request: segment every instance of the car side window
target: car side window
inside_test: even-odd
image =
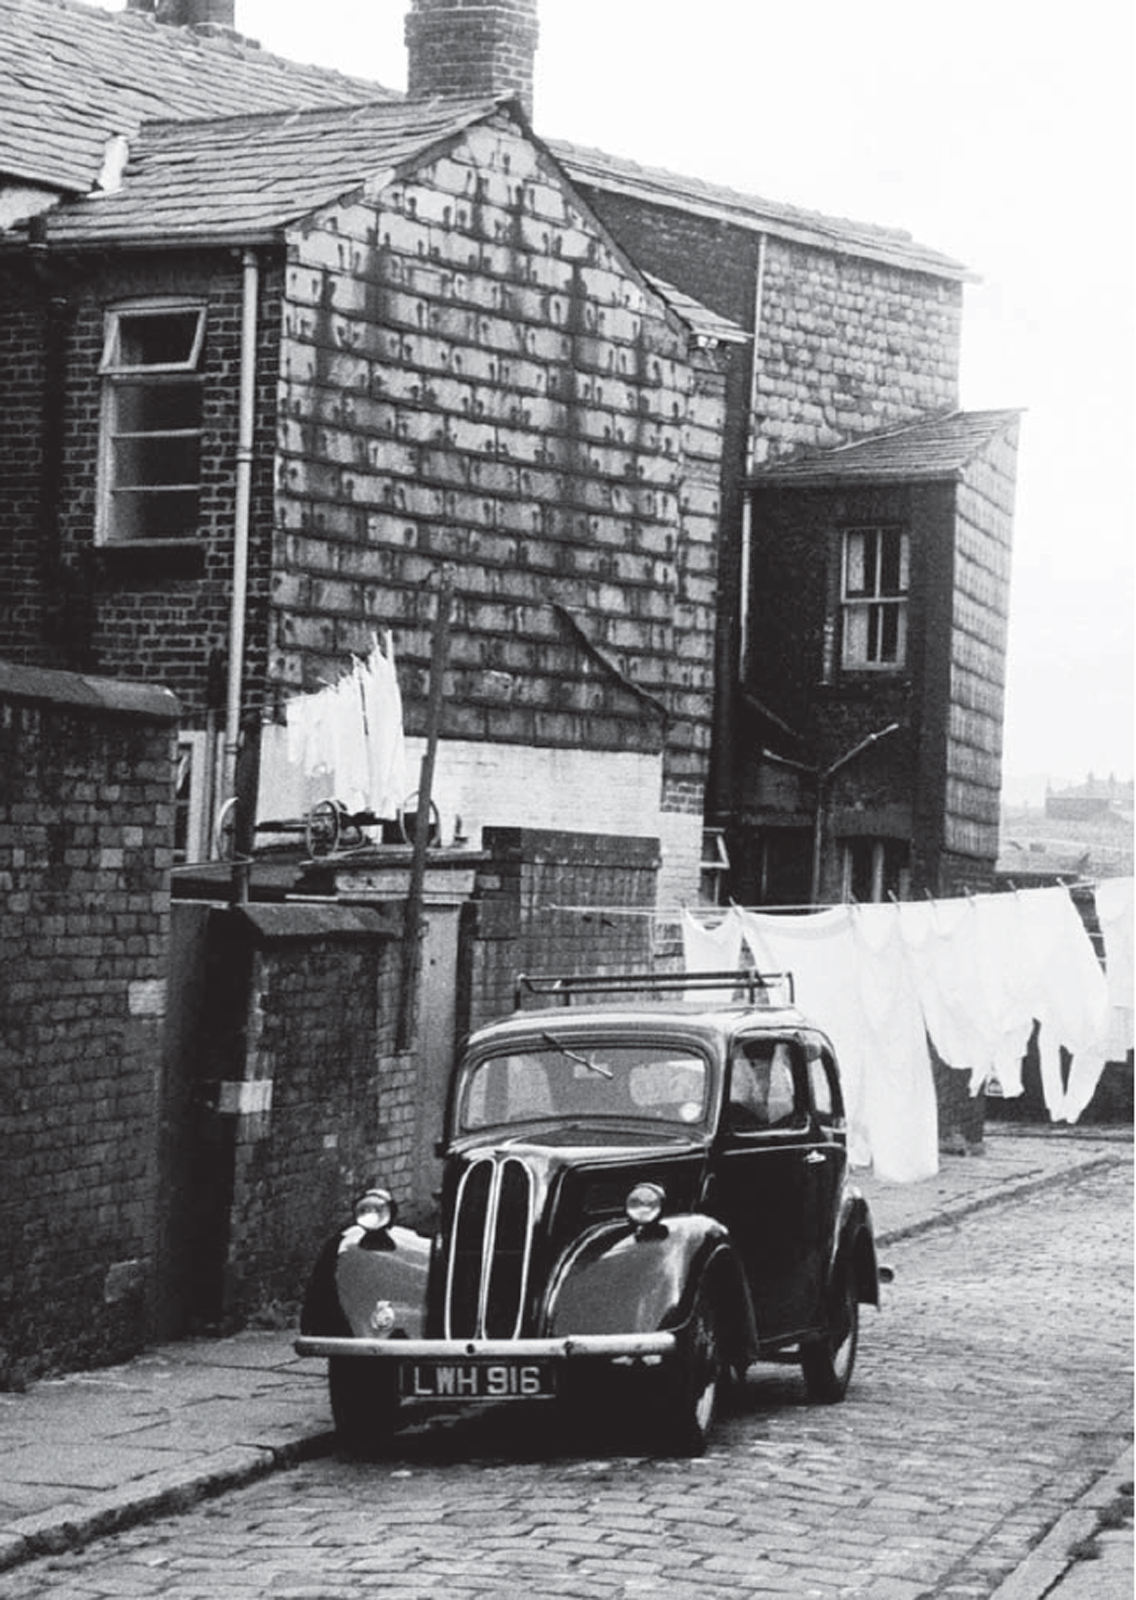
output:
[[[797,1080],[794,1072],[792,1046],[788,1041],[758,1039],[741,1042],[731,1064],[731,1085],[727,1113],[727,1126],[731,1131],[740,1133],[803,1127],[807,1120],[806,1110],[797,1092]]]
[[[825,1051],[821,1056],[811,1056],[808,1063],[808,1070],[812,1102],[816,1118],[821,1127],[832,1129],[842,1123],[843,1111],[834,1063]]]

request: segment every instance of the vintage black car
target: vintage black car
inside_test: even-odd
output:
[[[560,1399],[575,1408],[646,1396],[664,1447],[680,1454],[701,1452],[727,1387],[759,1359],[799,1362],[809,1398],[828,1403],[844,1398],[856,1356],[860,1303],[879,1304],[879,1274],[869,1206],[849,1180],[841,1082],[831,1042],[779,993],[789,978],[730,973],[682,981],[646,977],[524,979],[520,993],[545,998],[545,1009],[523,1009],[471,1037],[456,1067],[447,1111],[439,1229],[432,1239],[396,1224],[396,1199],[380,1186],[361,1196],[353,1221],[330,1238],[314,1269],[302,1314],[298,1353],[327,1358],[331,1404],[338,1433],[348,1448],[372,1448],[390,1433],[402,1401],[431,1405]]]

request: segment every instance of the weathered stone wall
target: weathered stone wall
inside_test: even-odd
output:
[[[879,263],[770,238],[767,249],[758,356],[755,415],[758,463],[783,457],[805,447],[832,445],[893,423],[957,406],[959,345],[961,326],[961,285]]]
[[[832,445],[898,421],[957,406],[962,304],[962,283],[873,257],[778,236],[775,228],[765,236],[754,412],[757,463],[787,455],[803,447]],[[587,186],[583,190],[601,218],[637,261],[747,329],[753,330],[758,276],[759,234],[715,219]],[[876,257],[886,256],[886,238],[879,234]],[[738,401],[748,401],[744,379]],[[744,352],[734,361],[748,367]]]
[[[430,167],[364,201],[335,208],[291,240],[283,346],[279,519],[270,677],[281,695],[324,682],[351,651],[365,650],[374,628],[394,628],[411,732],[421,732],[434,603],[430,588],[444,563],[452,567],[456,598],[442,732],[444,739],[663,754],[664,775],[703,782],[710,727],[722,378],[709,364],[697,372],[688,351],[688,332],[650,291],[573,197],[550,162],[505,124],[476,129]]]
[[[943,841],[948,852],[989,865],[998,854],[1006,647],[1008,629],[1017,429],[996,441],[968,467],[958,487],[955,533],[950,699]]]
[[[169,935],[169,880],[173,833],[173,739],[178,707],[166,692],[0,663],[0,1163],[0,1387],[57,1367],[79,1367],[126,1357],[143,1345],[150,1327],[157,1206],[158,1113]]]

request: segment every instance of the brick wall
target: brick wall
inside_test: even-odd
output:
[[[536,830],[489,830],[485,839],[489,859],[479,873],[463,931],[465,980],[469,986],[462,1005],[470,1030],[513,1009],[516,978],[520,972],[603,973],[652,969],[652,927],[659,859],[658,840],[547,833]],[[611,908],[643,908],[644,915],[612,915]]]
[[[219,1310],[225,1321],[240,1321],[275,1304],[294,1307],[317,1251],[331,1226],[349,1211],[359,1193],[379,1176],[397,1185],[409,1151],[414,1113],[411,1064],[393,1054],[401,971],[397,937],[380,913],[354,908],[255,905],[233,912],[250,951],[243,1023],[236,1036],[244,1045],[243,1075],[216,1115],[230,1122],[232,1181],[226,1238],[216,1242],[225,1262]]]
[[[241,298],[240,270],[231,255],[187,252],[165,258],[111,256],[60,279],[58,292],[36,288],[13,267],[1,285],[7,312],[0,320],[0,396],[11,419],[10,492],[0,498],[0,528],[12,553],[3,570],[10,601],[0,612],[0,652],[13,659],[162,684],[179,696],[187,726],[202,726],[208,697],[211,653],[227,651],[232,550]],[[101,387],[99,372],[107,308],[124,300],[161,295],[199,298],[208,305],[203,355],[205,403],[200,538],[177,548],[100,548],[94,545]],[[266,273],[262,298],[253,521],[247,635],[249,705],[260,706],[263,682],[272,496],[272,453],[279,304],[271,271]],[[60,325],[59,372],[53,376],[46,354],[52,319]],[[51,452],[54,426],[59,434],[56,467],[45,475],[45,451]]]
[[[352,903],[258,904],[208,911],[207,1013],[179,1002],[190,1035],[169,1053],[193,1084],[181,1096],[189,1154],[182,1223],[170,1231],[182,1240],[182,1254],[170,1267],[180,1286],[191,1285],[183,1327],[232,1326],[263,1317],[293,1315],[317,1250],[367,1184],[381,1178],[405,1205],[413,1192],[422,1121],[420,1065],[413,1052],[395,1052],[403,969],[401,900],[360,904],[366,891],[355,888]],[[503,828],[489,831],[472,896],[463,909],[457,978],[457,1036],[512,1009],[518,972],[651,970],[657,841]],[[612,906],[643,907],[643,916],[610,915]],[[200,906],[177,906],[178,916],[199,917]]]
[[[415,98],[454,96],[479,97],[514,94],[521,98],[531,116],[534,60],[538,34],[537,0],[492,0],[473,6],[455,0],[413,0],[405,25],[408,54],[408,94]]]
[[[169,872],[172,856],[174,699],[162,691],[0,663],[0,1075],[3,1183],[0,1187],[0,1387],[52,1369],[125,1358],[139,1349],[150,1327],[157,1202],[158,1094],[169,938]]]

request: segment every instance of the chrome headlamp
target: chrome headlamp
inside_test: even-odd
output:
[[[375,1188],[367,1191],[355,1205],[355,1221],[358,1226],[369,1232],[383,1231],[392,1224],[395,1214],[395,1206],[391,1194],[384,1189]]]
[[[661,1216],[666,1196],[662,1186],[652,1182],[639,1182],[629,1192],[625,1201],[625,1214],[634,1227],[639,1229],[651,1226],[658,1221]]]

